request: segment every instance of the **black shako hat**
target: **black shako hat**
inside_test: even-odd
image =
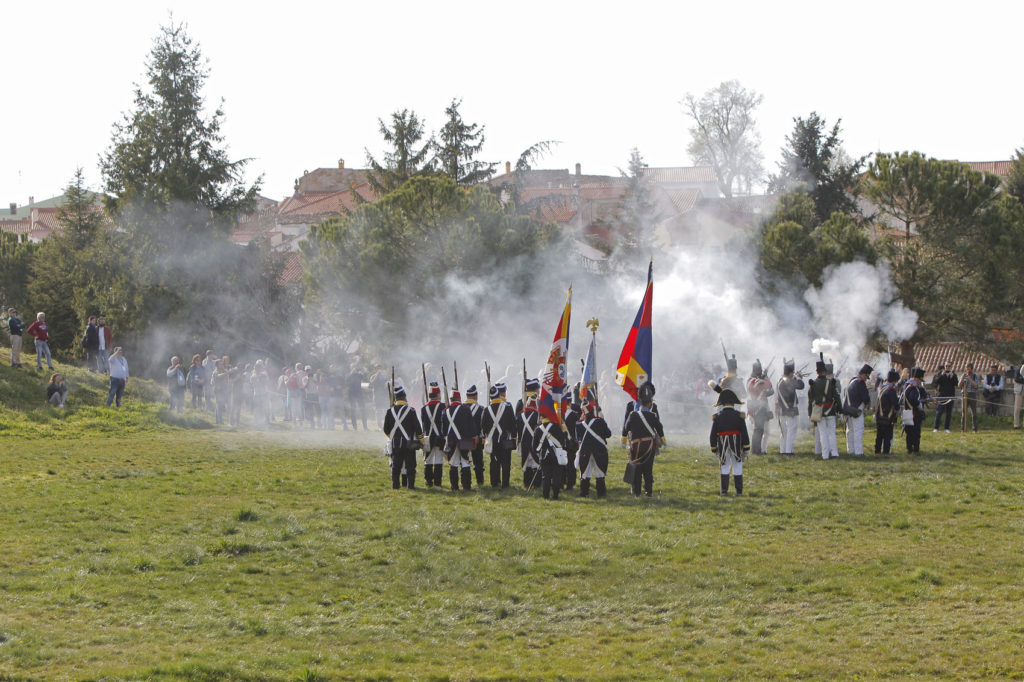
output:
[[[819,353],[819,360],[815,364],[815,368],[817,373],[824,373],[827,371],[826,364],[823,357],[823,353]]]
[[[873,371],[873,369],[870,365],[865,363],[859,370],[858,374],[866,374],[870,375]]]
[[[886,381],[891,383],[895,383],[899,381],[900,377],[899,373],[894,369],[890,369],[887,374]]]
[[[737,371],[737,362],[734,354],[729,358],[727,358],[727,371],[734,373]]]
[[[721,391],[717,401],[715,404],[716,407],[733,406],[743,404],[738,398],[735,392],[731,389],[726,388]]]
[[[758,357],[755,361],[752,366],[752,370],[751,375],[755,377],[760,377],[763,371],[763,367]]]
[[[638,389],[638,398],[641,403],[645,404],[653,400],[655,393],[655,386],[649,381],[641,385]]]
[[[912,371],[912,377],[916,379],[923,379],[925,375],[924,369],[920,367],[915,367]]]

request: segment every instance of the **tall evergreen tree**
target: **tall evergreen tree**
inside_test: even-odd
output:
[[[454,99],[445,110],[446,122],[439,134],[439,141],[437,147],[437,158],[440,171],[460,185],[470,185],[486,182],[495,172],[496,164],[477,160],[476,157],[482,149],[485,139],[483,126],[465,123],[458,109],[462,101]]]
[[[244,171],[248,159],[231,160],[225,150],[221,127],[224,114],[221,103],[210,117],[204,113],[205,103],[202,90],[208,76],[206,61],[182,24],[162,26],[146,63],[146,87],[136,86],[134,109],[113,127],[112,143],[101,158],[101,168],[108,197],[107,206],[114,218],[133,231],[163,236],[165,241],[175,226],[190,234],[201,234],[215,229],[226,230],[240,213],[252,210],[261,181],[248,186],[244,185]]]
[[[432,171],[433,160],[430,156],[434,145],[432,138],[423,141],[425,133],[425,122],[412,111],[404,109],[392,113],[390,126],[382,119],[378,119],[380,133],[390,148],[384,155],[383,162],[377,161],[369,150],[365,150],[368,164],[371,170],[368,177],[371,186],[379,197],[394,191],[412,177]],[[416,147],[423,140],[422,146]]]
[[[865,157],[850,161],[843,152],[839,136],[841,120],[837,121],[829,131],[825,120],[813,111],[807,118],[794,118],[794,130],[787,137],[787,144],[782,150],[782,161],[778,163],[779,173],[770,177],[768,189],[770,193],[779,193],[799,189],[806,190],[815,204],[818,220],[824,222],[836,211],[854,216],[858,211],[856,202],[857,178],[864,166]]]
[[[83,170],[79,166],[72,180],[65,190],[64,201],[58,210],[58,221],[66,233],[71,237],[73,242],[83,246],[90,245],[106,221],[106,217],[96,204],[96,196],[85,187],[84,183]]]

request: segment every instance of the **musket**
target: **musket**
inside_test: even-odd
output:
[[[523,371],[522,392],[522,396],[524,407],[525,409],[526,397],[527,373],[526,364],[526,360],[524,357],[523,362]]]
[[[392,409],[395,405],[395,376],[394,365],[391,368],[391,381],[389,385],[389,392],[390,402]]]
[[[429,402],[428,387],[425,370],[425,364],[421,363],[421,367],[423,379],[423,386],[425,399],[424,404],[425,406]]]
[[[458,391],[459,389],[459,385],[457,365],[457,361],[453,361],[454,369],[454,386],[453,390]]]
[[[763,373],[765,377],[770,379],[770,375],[769,373],[775,359],[775,356],[773,356],[770,361],[767,367],[764,368]]]
[[[442,364],[441,370],[443,386],[444,390],[445,403],[447,406],[450,402],[449,392],[447,385],[445,373],[444,369]]]
[[[485,373],[487,385],[487,398],[489,401],[490,397],[491,377],[489,365],[485,360],[484,364],[485,368]]]
[[[726,371],[728,372],[729,357],[724,344],[724,340],[720,339],[721,346],[722,348],[723,354],[726,364]]]

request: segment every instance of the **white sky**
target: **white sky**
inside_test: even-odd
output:
[[[877,151],[918,150],[935,157],[977,161],[1007,159],[1024,141],[1019,32],[1024,23],[1024,2],[702,2],[386,2],[223,2],[219,0],[159,2],[4,2],[0,8],[0,81],[5,91],[0,159],[0,207],[61,194],[77,166],[83,166],[89,186],[99,189],[98,156],[109,144],[112,124],[132,107],[133,83],[142,83],[145,58],[169,11],[186,24],[209,61],[208,104],[225,99],[225,135],[232,158],[252,157],[251,175],[264,174],[263,194],[278,200],[291,193],[293,180],[305,170],[333,166],[341,156],[349,167],[364,167],[366,146],[379,156],[382,149],[376,118],[410,107],[437,131],[450,98],[461,97],[464,120],[486,125],[485,159],[504,162],[541,139],[563,142],[539,167],[571,169],[579,161],[585,173],[616,173],[636,146],[650,166],[687,166],[688,122],[679,103],[688,91],[697,95],[732,78],[765,96],[757,116],[767,168],[773,170],[793,118],[815,110],[831,123],[841,116],[845,147],[853,156]]]

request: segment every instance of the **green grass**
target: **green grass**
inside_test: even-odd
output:
[[[565,498],[554,504],[522,491],[393,491],[379,451],[301,443],[301,435],[189,429],[162,421],[157,406],[141,405],[126,437],[93,428],[93,420],[120,419],[117,413],[55,415],[42,433],[30,414],[8,423],[0,470],[0,679],[298,680],[388,678],[468,679],[497,678],[637,679],[642,678],[1024,678],[1024,587],[1021,434],[1005,429],[969,436],[925,433],[921,454],[827,461],[807,455],[753,457],[747,468],[745,497],[718,498],[718,470],[704,447],[671,447],[657,461],[654,499],[633,500],[618,480],[625,456],[616,449],[608,500]]]

